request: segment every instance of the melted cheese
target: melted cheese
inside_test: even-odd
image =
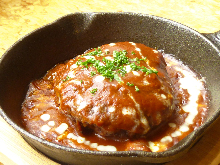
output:
[[[92,59],[90,58],[95,59],[95,57],[93,56],[82,56],[86,59]]]
[[[70,67],[71,71],[72,70],[78,67],[78,65],[76,64],[72,64]]]
[[[108,112],[114,112],[115,111],[115,107],[111,106],[108,107]]]
[[[104,81],[105,77],[101,75],[99,75],[95,77],[94,80],[96,82],[100,82]]]
[[[78,138],[77,136],[77,141],[80,145],[80,143],[84,143],[86,141],[84,137],[79,136]]]
[[[51,128],[47,125],[44,125],[39,129],[44,132],[48,132]]]
[[[179,131],[183,132],[187,132],[189,129],[189,125],[193,124],[193,121],[196,116],[198,113],[198,105],[197,101],[203,87],[203,85],[201,81],[196,78],[194,74],[190,72],[185,70],[180,70],[179,68],[175,68],[180,71],[184,74],[184,77],[179,79],[180,85],[180,87],[183,89],[187,89],[188,92],[190,96],[189,95],[189,100],[187,104],[182,107],[185,112],[188,112],[188,114],[187,118],[186,118],[184,123],[179,127]]]
[[[149,142],[149,146],[153,152],[155,152],[163,149],[164,146],[166,146],[166,143],[172,142],[174,137],[175,138],[181,136],[185,132],[189,131],[190,127],[194,122],[194,120],[198,113],[198,102],[199,96],[204,88],[203,83],[204,79],[198,79],[195,73],[194,73],[186,66],[181,66],[181,68],[179,67],[175,67],[175,69],[183,74],[184,76],[179,78],[180,88],[180,90],[186,89],[189,93],[189,97],[188,101],[182,108],[184,112],[188,113],[188,115],[185,120],[185,121],[182,125],[178,126],[177,125],[176,123],[168,123],[168,125],[171,129],[175,129],[171,132],[170,136],[165,136],[161,138],[159,143],[155,144],[153,142]],[[170,65],[175,65],[178,63],[175,61],[171,63],[168,63],[168,67]],[[166,98],[162,95],[161,96],[162,98]]]
[[[170,123],[168,124],[171,128],[175,128],[176,126],[176,124],[174,123]]]
[[[66,123],[62,123],[60,126],[55,129],[56,132],[60,134],[63,134],[66,130],[68,127],[68,126]]]
[[[131,65],[127,65],[126,64],[125,69],[128,74],[132,69],[130,66]]]
[[[172,142],[172,137],[170,136],[166,136],[162,138],[161,141],[162,143],[171,142]]]
[[[135,110],[132,108],[129,107],[125,108],[125,106],[122,110],[122,114],[125,115],[134,115],[135,114]]]
[[[55,126],[55,122],[53,121],[49,121],[48,124],[50,126]]]
[[[136,76],[140,76],[139,72],[136,71],[132,71],[132,73]]]
[[[48,121],[50,119],[50,115],[48,114],[44,114],[39,117],[44,121]]]
[[[150,148],[152,152],[157,152],[159,149],[159,145],[154,143],[154,142],[149,141],[149,148]]]
[[[115,46],[117,44],[115,43],[110,43],[109,46]]]
[[[111,61],[114,61],[114,58],[109,56],[108,56],[104,58]]]
[[[136,44],[137,43],[131,42],[129,42],[130,44],[135,46]]]
[[[117,151],[116,147],[107,145],[108,146],[100,145],[97,147],[97,150],[102,151]]]
[[[79,111],[86,107],[87,106],[87,102],[86,101],[82,101],[82,103],[81,101],[77,110]]]
[[[143,111],[141,111],[140,106],[135,100],[133,96],[131,94],[127,95],[131,97],[130,98],[134,101],[135,105],[135,106],[140,114],[140,118],[142,119],[140,119],[142,124],[147,128],[149,128],[149,124],[146,118],[143,113]],[[136,124],[141,124],[137,122]],[[134,121],[136,121],[135,118]]]
[[[173,137],[177,137],[182,135],[183,134],[179,131],[176,131],[172,133],[171,136]]]
[[[91,143],[90,141],[86,140],[86,138],[81,136],[77,136],[72,133],[69,133],[67,136],[68,139],[76,140],[76,142],[80,144],[84,144],[90,147],[90,148],[94,148],[100,151],[117,151],[117,149],[115,146],[109,145],[105,145],[107,146],[103,145],[99,145],[98,143]],[[73,142],[69,141],[69,143],[71,146]]]

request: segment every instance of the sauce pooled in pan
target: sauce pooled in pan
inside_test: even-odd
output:
[[[208,98],[204,80],[187,66],[170,55],[163,54],[158,51],[141,44],[130,42],[118,42],[109,44],[93,49],[62,64],[58,64],[53,68],[47,72],[45,76],[41,79],[31,82],[25,99],[22,105],[22,118],[26,130],[35,135],[48,141],[62,145],[80,149],[104,151],[117,151],[140,150],[152,152],[158,152],[166,150],[174,145],[202,124],[206,116],[208,107]]]

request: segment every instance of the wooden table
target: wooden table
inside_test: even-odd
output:
[[[51,22],[64,15],[75,12],[99,12],[103,11],[114,12],[137,12],[146,13],[171,19],[186,25],[202,33],[212,33],[220,30],[220,0],[138,0],[89,0],[68,1],[66,0],[0,0],[0,56],[17,40],[26,34],[39,27]],[[56,165],[58,164],[30,147],[16,131],[11,127],[0,117],[0,165],[43,165]],[[216,165],[220,164],[220,118],[213,126],[189,152],[180,158],[165,164],[168,165]]]

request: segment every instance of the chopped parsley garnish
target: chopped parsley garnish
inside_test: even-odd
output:
[[[135,52],[133,51],[130,53],[133,55],[135,55]]]
[[[80,80],[81,84],[83,83],[83,80]]]
[[[146,57],[141,59],[140,59],[136,57],[136,58],[130,60],[133,61],[134,61],[138,63],[139,65],[140,63],[140,61],[145,61],[146,59]]]
[[[130,66],[134,71],[140,71],[141,69],[141,71],[146,73],[148,75],[153,73],[157,74],[158,72],[158,71],[146,68],[147,67],[136,65],[135,63],[131,63]]]
[[[71,77],[70,77],[67,75],[65,80],[62,81],[64,82],[68,81]]]
[[[119,78],[118,74],[114,74],[114,79],[119,82],[121,82],[122,81],[120,77]]]
[[[127,82],[127,85],[130,86],[134,86],[134,84],[133,83]]]
[[[140,91],[138,87],[136,85],[135,87],[135,91],[138,92]]]
[[[157,74],[158,72],[158,71],[146,68],[147,67],[145,67],[141,69],[144,73],[145,71],[147,75],[154,73]]]
[[[91,74],[92,78],[95,74],[96,76],[96,72],[94,71],[92,71]]]
[[[132,69],[133,70],[135,71],[139,71],[141,68],[142,67],[135,64],[136,63],[131,63],[130,66]]]
[[[127,51],[125,50],[121,51],[113,51],[113,55],[114,59],[113,63],[117,66],[121,66],[125,64],[130,64],[129,59],[126,55],[127,55]]]
[[[105,77],[110,79],[110,81],[114,80],[114,79],[119,82],[121,82],[122,81],[120,76],[119,75],[123,76],[127,73],[125,65],[129,65],[132,70],[137,71],[141,71],[146,73],[147,75],[153,73],[157,74],[159,72],[158,71],[146,68],[146,67],[138,65],[139,63],[140,65],[140,61],[144,61],[147,59],[145,58],[141,59],[137,58],[132,59],[127,57],[128,52],[125,50],[122,50],[118,51],[113,51],[113,60],[106,59],[104,56],[101,62],[92,57],[83,62],[80,58],[76,63],[77,65],[81,65],[84,66],[84,69],[87,69],[92,66],[95,67],[98,73]],[[84,55],[89,56],[93,56],[97,55],[98,56],[102,55],[102,51],[101,51],[100,47],[97,49],[96,49],[93,51],[86,54]],[[97,73],[95,71],[91,71],[91,76],[93,76]],[[131,53],[134,54],[134,51]]]
[[[80,58],[76,63],[76,65],[82,65],[87,68],[88,68],[89,63],[90,64],[94,64],[97,60],[94,59],[94,58],[90,58],[85,61],[83,62]]]
[[[95,88],[90,91],[91,94],[95,94],[97,92],[97,88]]]
[[[102,52],[100,47],[99,46],[97,50],[95,47],[94,51],[90,52],[85,54],[85,56],[93,56],[98,55],[98,56],[102,55]]]

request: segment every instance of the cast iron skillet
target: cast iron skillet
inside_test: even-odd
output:
[[[0,62],[0,114],[12,127],[20,133],[29,144],[51,158],[57,161],[70,164],[106,164],[104,165],[113,164],[161,163],[173,160],[187,152],[192,146],[214,122],[220,114],[220,51],[220,32],[212,34],[205,34],[205,36],[181,24],[162,18],[149,15],[132,13],[75,13],[63,17],[54,22],[35,31],[29,34],[14,44],[3,56]],[[121,41],[132,41],[138,43],[142,43],[150,47],[164,50],[165,53],[174,54],[176,58],[181,60],[185,63],[192,67],[203,76],[206,78],[207,86],[210,92],[211,98],[210,110],[206,121],[203,125],[167,151],[158,153],[138,151],[114,152],[103,152],[87,151],[70,148],[53,144],[34,136],[23,129],[20,117],[21,114],[20,109],[27,90],[28,84],[33,80],[41,77],[51,68],[56,64],[72,58],[90,48],[113,42],[118,42]]]

